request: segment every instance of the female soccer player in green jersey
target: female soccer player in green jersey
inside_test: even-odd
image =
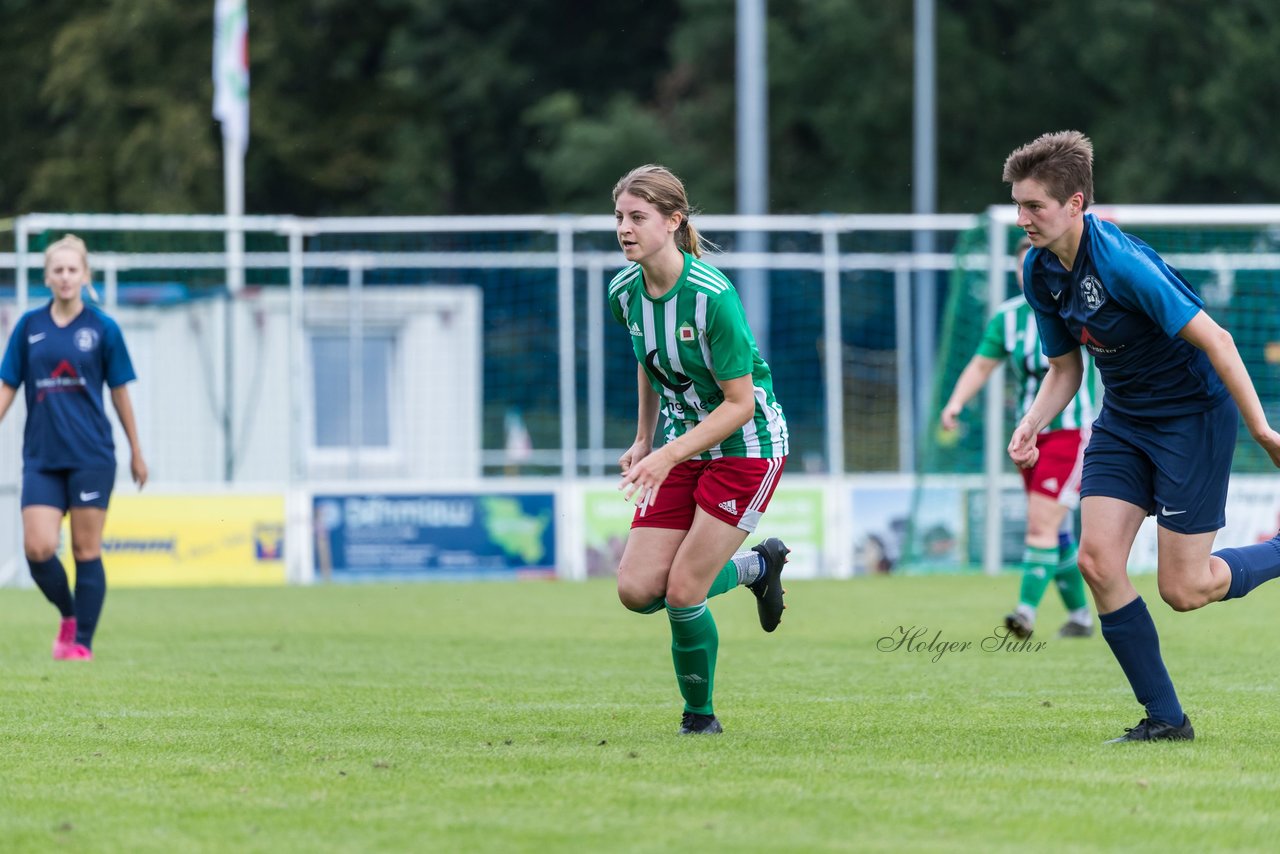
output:
[[[1018,606],[1003,619],[1006,629],[1019,638],[1029,638],[1035,627],[1037,609],[1050,580],[1055,581],[1070,618],[1059,630],[1058,637],[1091,637],[1093,622],[1076,560],[1077,548],[1071,534],[1061,529],[1068,512],[1078,506],[1080,473],[1089,429],[1094,417],[1094,382],[1086,381],[1066,409],[1044,428],[1037,441],[1042,452],[1035,466],[1021,470],[1028,501],[1022,576]],[[959,378],[941,414],[941,426],[948,431],[956,430],[964,405],[980,391],[1002,360],[1006,360],[1020,390],[1016,411],[1019,421],[1035,397],[1050,365],[1042,351],[1034,313],[1021,294],[1003,303],[989,321],[980,344]],[[1023,261],[1032,243],[1023,237],[1016,248],[1016,279],[1021,290]],[[1092,359],[1086,359],[1085,376],[1093,378]]]
[[[782,410],[774,397],[769,367],[761,357],[734,286],[720,271],[700,259],[702,248],[682,182],[665,167],[646,164],[622,176],[613,190],[618,241],[629,264],[609,284],[609,306],[616,320],[628,330],[637,360],[638,422],[635,441],[620,459],[622,493],[638,505],[618,572],[618,594],[623,606],[646,615],[665,609],[669,618],[677,683],[685,702],[680,734],[711,734],[723,731],[711,705],[719,635],[706,600],[743,584],[755,593],[761,626],[771,633],[779,623],[784,607],[780,577],[789,549],[773,537],[746,551],[738,551],[768,506],[788,454],[788,432]],[[665,418],[664,444],[652,448],[659,411]]]

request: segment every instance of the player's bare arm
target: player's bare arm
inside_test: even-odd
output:
[[[1039,432],[1055,417],[1062,412],[1079,390],[1083,379],[1083,360],[1080,350],[1076,348],[1063,355],[1049,358],[1050,367],[1035,399],[1013,433],[1008,448],[1009,457],[1021,468],[1033,467],[1040,456],[1035,443]]]
[[[148,469],[146,465],[137,432],[135,419],[127,386],[122,385],[110,390],[111,398],[121,424],[131,448],[131,476],[140,489],[144,486],[148,478]]]
[[[1230,333],[1201,310],[1179,331],[1179,336],[1205,352],[1214,368],[1232,396],[1251,435],[1268,454],[1275,466],[1280,467],[1280,435],[1270,427],[1256,390]]]
[[[0,421],[2,421],[12,404],[16,395],[17,389],[8,385],[7,383],[0,383]]]
[[[755,410],[753,376],[747,374],[740,377],[718,382],[725,398],[703,421],[683,435],[642,459],[632,461],[619,486],[626,498],[655,493],[672,468],[679,463],[691,458],[718,444],[753,418]]]
[[[1000,364],[999,360],[976,354],[971,359],[960,376],[952,393],[941,414],[941,425],[947,432],[957,428],[959,415],[968,401],[972,399],[982,388]]]
[[[643,366],[637,366],[638,402],[637,433],[632,445],[622,456],[619,461],[621,472],[625,475],[634,463],[648,455],[652,448],[652,441],[659,412],[659,399],[647,380]]]

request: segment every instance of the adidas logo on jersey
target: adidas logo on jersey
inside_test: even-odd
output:
[[[1042,484],[1043,488],[1049,491],[1056,491],[1059,486],[1059,482],[1057,478],[1049,478],[1044,480]]]
[[[632,322],[629,327],[630,334],[635,337],[643,337],[643,333],[637,323]]]
[[[732,498],[723,502],[718,505],[720,509],[724,510],[730,514],[737,515],[738,511],[736,505],[736,500]]]

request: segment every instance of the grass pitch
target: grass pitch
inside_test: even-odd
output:
[[[792,582],[786,620],[773,636],[759,631],[752,595],[742,589],[712,600],[721,638],[715,704],[727,733],[713,737],[676,737],[681,705],[671,670],[667,620],[625,613],[607,583],[443,584],[236,590],[111,590],[92,663],[54,662],[48,656],[57,616],[35,591],[0,590],[0,850],[15,851],[899,851],[1273,850],[1280,831],[1280,686],[1278,590],[1264,587],[1245,600],[1178,615],[1159,602],[1151,577],[1137,582],[1157,620],[1168,665],[1198,732],[1194,744],[1102,745],[1142,715],[1102,639],[1054,641],[1062,606],[1047,599],[1041,617],[1042,648],[981,648],[1016,595],[1016,577],[865,578],[848,582]]]

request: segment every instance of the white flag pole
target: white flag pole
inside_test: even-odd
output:
[[[213,58],[214,92],[213,114],[222,124],[225,210],[227,221],[225,234],[227,297],[224,314],[224,400],[222,410],[224,450],[224,477],[228,482],[234,479],[235,462],[233,404],[234,398],[234,302],[244,287],[244,236],[242,219],[244,212],[244,156],[248,145],[249,115],[248,89],[249,83],[247,9],[247,0],[216,0],[214,18],[215,28]]]
[[[227,266],[227,288],[233,296],[239,294],[244,288],[244,237],[242,220],[244,208],[243,154],[237,142],[223,133],[223,148],[225,213],[228,218],[226,236]]]
[[[244,192],[243,161],[248,142],[249,122],[249,86],[247,0],[216,0],[213,66],[214,80],[213,115],[222,123],[225,209],[227,217],[228,288],[233,295],[238,294],[244,287],[243,248],[243,228],[240,219],[244,213]]]
[[[244,236],[241,220],[244,210],[243,153],[239,143],[226,132],[224,123],[223,147],[225,213],[228,219],[225,237],[227,266],[226,275],[228,294],[224,303],[224,334],[223,338],[224,362],[224,385],[222,415],[222,424],[224,447],[224,481],[233,482],[235,473],[234,400],[235,389],[234,328],[236,298],[244,289]]]

